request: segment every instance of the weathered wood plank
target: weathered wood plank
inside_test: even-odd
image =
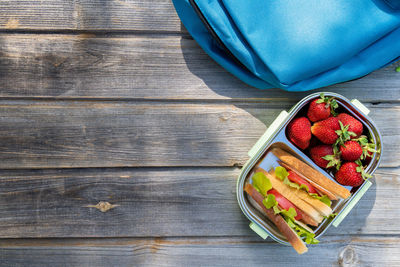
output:
[[[283,108],[289,109],[291,105],[286,103],[268,104],[226,104],[143,102],[52,101],[16,101],[2,100],[0,104],[0,168],[12,169],[19,168],[118,167],[171,166],[226,166],[243,165],[248,159],[247,153],[270,124]],[[383,142],[385,149],[381,166],[392,167],[399,166],[400,148],[398,140],[400,108],[395,105],[370,105],[371,113],[383,135]]]
[[[249,87],[231,75],[209,58],[194,41],[176,36],[159,37],[135,36],[130,37],[83,35],[33,35],[29,34],[17,35],[1,34],[0,39],[0,97],[53,97],[72,98],[83,97],[87,98],[174,99],[227,99],[265,101],[288,101],[295,102],[311,92],[291,93],[278,89],[260,90]],[[400,101],[400,74],[394,71],[394,66],[390,66],[358,80],[329,87],[320,90],[337,92],[349,98],[358,98],[364,102]]]
[[[400,266],[400,240],[396,237],[331,237],[317,245],[310,247],[306,255],[297,255],[292,248],[269,242],[257,240],[245,240],[236,238],[184,239],[180,238],[168,239],[141,239],[83,240],[67,241],[53,240],[39,241],[35,240],[15,241],[11,240],[0,246],[0,253],[3,266],[117,266],[253,266],[294,266],[325,266]]]
[[[149,0],[145,1],[137,0],[117,0],[113,1],[103,0],[81,0],[77,1],[71,0],[47,0],[35,1],[13,0],[4,0],[0,2],[0,29],[7,30],[92,30],[108,31],[113,30],[138,31],[168,31],[181,32],[181,23],[175,11],[171,1],[161,0]]]
[[[239,168],[188,168],[148,169],[74,169],[60,170],[0,171],[0,237],[5,238],[54,237],[127,237],[222,236],[256,236],[248,227],[248,221],[241,212],[237,203],[235,187]],[[400,189],[400,169],[392,169],[380,168],[376,176],[376,182],[338,228],[331,227],[325,235],[329,236],[350,235],[400,235],[400,225],[392,222],[400,221],[400,213],[396,211],[400,205],[400,200],[397,196]],[[102,201],[117,206],[105,212],[101,212],[93,206]]]

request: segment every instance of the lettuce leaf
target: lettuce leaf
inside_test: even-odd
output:
[[[297,214],[296,210],[292,207],[287,210],[279,208],[274,195],[270,194],[268,194],[266,198],[263,200],[263,204],[268,208],[273,208],[275,214],[281,214],[290,227],[295,231],[297,235],[301,238],[308,244],[318,244],[319,242],[318,240],[314,238],[315,234],[309,231],[298,224],[296,222],[298,221],[294,218],[298,215]]]
[[[289,209],[289,210],[282,209],[280,212],[280,214],[282,214],[286,220],[289,219],[293,220],[294,221],[296,220],[293,218],[297,216],[297,214],[296,210],[292,207],[290,208]]]
[[[267,194],[268,193],[266,192],[273,188],[272,187],[270,180],[268,179],[264,173],[260,172],[256,173],[255,173],[252,178],[252,183],[256,190],[260,193],[261,193],[265,198]]]
[[[299,237],[303,239],[305,243],[310,244],[318,244],[319,242],[319,240],[315,239],[315,234],[311,232],[308,231],[299,225],[295,223],[296,222],[291,220],[293,219],[288,219],[287,223],[297,234]]]
[[[275,176],[281,180],[283,181],[289,174],[285,168],[281,166],[279,166],[275,168]]]
[[[283,209],[278,206],[278,204],[277,202],[275,206],[273,206],[273,207],[275,214],[280,214],[286,219],[284,220],[290,219],[294,221],[296,221],[295,218],[297,215],[297,214],[296,210],[292,207],[287,210]],[[264,203],[265,199],[264,198],[263,204],[267,207],[265,203]],[[268,195],[272,195],[272,196],[274,195],[270,194]]]
[[[322,216],[326,219],[335,218],[338,214],[339,213],[333,213],[328,216]]]
[[[263,203],[266,208],[269,209],[273,207],[278,205],[278,202],[276,200],[274,195],[273,194],[269,194],[265,197],[267,198],[264,198]]]
[[[309,187],[303,184],[300,185],[294,182],[291,182],[288,177],[289,175],[289,174],[285,168],[281,166],[279,166],[275,168],[275,176],[279,178],[279,179],[283,181],[283,183],[291,187],[300,190],[298,189],[302,189],[306,191],[307,192],[309,192]]]
[[[273,205],[273,209],[275,214],[279,214],[281,210],[278,206],[278,205],[274,206]]]
[[[309,193],[310,196],[319,200],[330,207],[331,207],[331,201],[328,196],[324,195],[320,196],[318,194],[314,193]]]
[[[283,183],[291,187],[300,190],[298,189],[302,189],[306,191],[307,192],[309,192],[309,190],[308,186],[307,186],[303,184],[300,185],[294,182],[291,182],[288,178],[287,176],[283,181]]]
[[[267,194],[267,196],[263,199],[263,203],[266,208],[268,209],[273,208],[275,214],[279,214],[281,211],[281,210],[278,206],[278,202],[276,200],[275,195],[271,194]]]

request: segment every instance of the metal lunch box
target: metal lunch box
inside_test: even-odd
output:
[[[239,205],[243,213],[250,221],[250,228],[265,240],[269,236],[274,240],[282,244],[290,245],[286,238],[282,235],[275,225],[264,215],[251,198],[248,197],[244,191],[244,186],[251,181],[252,168],[257,164],[268,170],[272,167],[278,166],[278,160],[272,153],[268,153],[270,149],[277,147],[285,150],[303,161],[330,179],[334,181],[333,174],[319,167],[302,151],[293,144],[288,138],[286,132],[287,124],[299,114],[305,113],[307,105],[314,99],[319,97],[320,93],[315,93],[306,97],[296,104],[289,112],[283,111],[280,114],[248,153],[250,158],[243,167],[237,181],[237,197]],[[369,109],[356,99],[351,101],[338,94],[326,92],[324,96],[334,97],[339,105],[339,110],[347,112],[362,122],[364,127],[364,134],[368,133],[381,153],[375,153],[365,171],[369,174],[373,175],[380,162],[382,153],[381,136],[373,121],[368,117]],[[370,180],[365,180],[359,187],[353,188],[349,186],[344,186],[351,191],[351,195],[347,200],[339,199],[332,202],[332,210],[338,215],[334,218],[324,219],[314,230],[315,238],[319,237],[327,230],[330,225],[337,227],[369,188],[372,184]]]

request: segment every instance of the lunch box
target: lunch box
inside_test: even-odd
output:
[[[250,221],[250,228],[264,239],[270,237],[281,244],[290,245],[286,238],[280,232],[276,226],[263,214],[257,204],[244,192],[244,188],[247,183],[251,182],[251,178],[253,167],[258,165],[266,170],[279,166],[278,160],[273,154],[268,152],[273,148],[280,148],[288,152],[317,170],[330,179],[336,182],[332,174],[316,165],[309,156],[294,145],[287,137],[287,126],[297,115],[304,114],[305,117],[309,102],[319,97],[320,93],[315,93],[306,97],[299,102],[288,112],[283,110],[262,136],[250,150],[248,154],[250,158],[243,167],[237,181],[237,197],[239,205],[243,213]],[[339,112],[345,112],[353,116],[362,122],[364,127],[363,135],[369,132],[370,137],[376,145],[376,149],[381,153],[374,153],[370,162],[364,171],[372,176],[379,165],[382,153],[381,136],[379,131],[372,120],[368,117],[369,109],[356,99],[350,101],[341,95],[333,93],[325,92],[325,96],[330,97],[334,97],[339,105]],[[357,187],[343,186],[351,191],[351,195],[349,198],[332,201],[332,207],[333,212],[338,214],[333,218],[325,218],[314,230],[315,238],[319,238],[331,225],[337,227],[369,188],[372,184],[370,179],[364,180],[363,184]]]

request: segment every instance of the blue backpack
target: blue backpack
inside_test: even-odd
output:
[[[358,78],[398,60],[400,56],[400,0],[173,0],[177,12],[188,31],[204,50],[208,54],[217,62],[244,82],[261,89],[274,88],[281,88],[288,91],[304,91]]]

